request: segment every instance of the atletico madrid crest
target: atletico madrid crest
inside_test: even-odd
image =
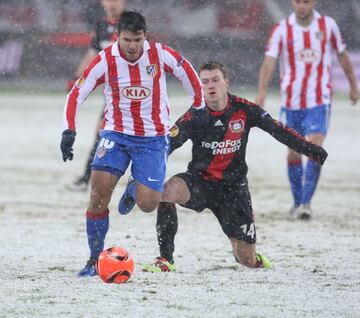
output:
[[[102,147],[99,148],[97,154],[98,158],[100,159],[105,156],[106,152],[106,148],[102,146]]]
[[[320,41],[323,41],[325,37],[325,36],[324,32],[320,31],[319,31],[315,33],[315,37]]]
[[[148,75],[153,78],[157,75],[158,71],[157,69],[157,65],[156,64],[153,64],[146,66],[146,70]]]

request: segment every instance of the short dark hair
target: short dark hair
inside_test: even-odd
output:
[[[208,71],[215,70],[220,70],[224,77],[224,79],[228,79],[228,75],[224,65],[222,63],[215,61],[209,61],[204,63],[200,66],[199,73],[204,70],[210,70]]]
[[[142,32],[140,31],[146,32],[147,30],[145,17],[141,14],[139,12],[133,11],[124,11],[121,15],[118,22],[118,34],[122,31],[129,31],[135,33]]]

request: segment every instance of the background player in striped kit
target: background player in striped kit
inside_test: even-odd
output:
[[[179,173],[168,180],[165,185],[162,200],[159,204],[156,225],[160,250],[160,255],[153,264],[145,264],[143,270],[153,272],[175,271],[175,266],[173,262],[174,240],[177,229],[177,215],[175,203],[187,208],[200,212],[206,208],[210,209],[216,216],[224,232],[230,241],[235,259],[240,263],[251,268],[264,267],[271,270],[272,266],[265,256],[255,252],[256,232],[250,194],[248,189],[247,174],[248,169],[245,159],[248,137],[252,127],[258,127],[271,134],[274,138],[299,152],[311,157],[319,164],[323,164],[327,156],[326,151],[320,147],[308,142],[294,131],[282,125],[260,107],[244,99],[228,93],[229,80],[223,65],[217,62],[211,61],[202,65],[200,69],[200,78],[203,85],[207,107],[202,111],[195,111],[191,109],[180,118],[172,128],[170,152],[182,146],[189,138],[192,142],[192,158],[186,173]]]
[[[168,134],[170,126],[169,109],[165,73],[171,73],[180,80],[192,99],[192,106],[196,109],[204,107],[204,97],[199,78],[190,63],[176,51],[159,43],[149,44],[146,40],[147,32],[145,18],[139,13],[132,11],[126,11],[121,15],[118,25],[119,38],[117,42],[101,51],[90,64],[75,85],[67,98],[64,113],[64,130],[61,142],[61,149],[64,161],[73,159],[73,145],[76,133],[75,120],[79,108],[87,97],[97,86],[104,84],[104,91],[106,99],[105,124],[100,134],[101,138],[92,165],[90,203],[86,214],[88,243],[90,250],[90,258],[85,267],[79,272],[80,276],[96,276],[95,266],[98,256],[103,251],[105,237],[109,227],[108,206],[114,189],[119,179],[125,172],[131,161],[131,173],[136,181],[136,197],[139,208],[145,212],[151,212],[156,208],[161,197],[165,175],[168,149]]]
[[[320,15],[314,8],[316,0],[292,0],[294,11],[286,20],[282,20],[273,27],[267,46],[264,60],[260,70],[258,92],[256,103],[260,105],[264,105],[267,88],[275,68],[278,56],[280,57],[281,115],[284,119],[286,125],[294,129],[308,140],[318,145],[322,145],[328,129],[332,91],[331,90],[331,77],[332,53],[336,52],[341,65],[350,83],[350,90],[349,97],[354,105],[360,97],[356,78],[338,27],[335,21],[331,17]],[[316,188],[320,173],[320,165],[312,160],[308,160],[304,170],[301,155],[290,148],[288,154],[288,175],[294,200],[294,204],[290,211],[291,218],[309,219],[311,215],[310,203]]]
[[[85,69],[91,62],[97,54],[99,52],[117,40],[117,25],[118,19],[124,10],[127,2],[126,0],[101,0],[100,3],[104,11],[105,15],[97,16],[94,17],[94,21],[88,21],[92,25],[91,34],[92,36],[91,45],[87,52],[81,61],[71,80],[68,82],[67,89],[69,92],[74,85],[76,80],[81,76]],[[83,191],[87,189],[90,178],[91,170],[91,165],[99,140],[99,134],[104,122],[104,112],[102,111],[96,127],[96,136],[88,157],[83,174],[72,182],[66,185],[68,189],[78,191]]]

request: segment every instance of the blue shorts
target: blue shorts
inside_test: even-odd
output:
[[[98,170],[108,172],[119,177],[123,175],[131,162],[131,173],[134,179],[140,183],[156,191],[162,192],[166,174],[166,166],[169,147],[169,139],[167,136],[145,137],[133,136],[111,131],[102,130],[100,133],[101,138],[96,151],[92,165],[92,170]]]
[[[285,125],[293,129],[303,136],[307,136],[315,133],[319,133],[325,136],[327,133],[329,125],[330,111],[331,107],[328,103],[327,105],[322,105],[311,108],[300,110],[290,110],[284,107],[281,108],[280,117],[280,121]]]

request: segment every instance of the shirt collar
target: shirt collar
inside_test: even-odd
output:
[[[296,16],[294,12],[289,16],[288,20],[290,25],[297,25],[296,18]],[[314,10],[313,9],[314,17],[314,18],[312,22],[311,23],[315,20],[317,20],[321,18],[321,14],[318,11]]]
[[[118,42],[117,41],[112,45],[111,54],[112,52],[112,56],[116,56],[120,57],[120,54],[118,46]],[[143,50],[144,52],[149,50],[150,49],[150,45],[148,41],[146,39],[143,46]]]

